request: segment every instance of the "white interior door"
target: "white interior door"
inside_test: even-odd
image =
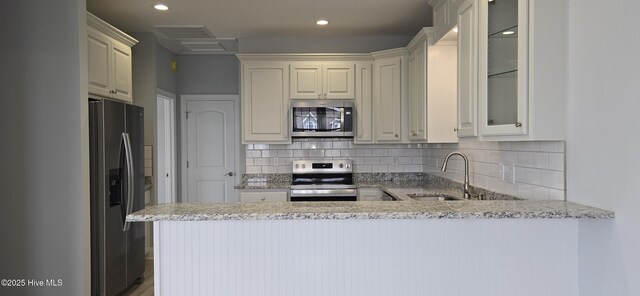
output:
[[[157,129],[157,187],[158,204],[177,202],[176,197],[176,174],[175,157],[176,153],[175,144],[175,100],[171,98],[161,95],[157,95],[157,121],[156,125]]]
[[[236,166],[236,153],[235,149],[236,135],[235,115],[236,111],[236,102],[232,100],[188,100],[186,104],[187,160],[187,202],[226,202],[234,200],[235,193],[233,187],[235,182]]]

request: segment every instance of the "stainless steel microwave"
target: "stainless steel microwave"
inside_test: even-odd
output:
[[[354,137],[354,124],[355,120],[354,105],[352,101],[316,100],[308,101],[295,101],[291,103],[291,137]]]

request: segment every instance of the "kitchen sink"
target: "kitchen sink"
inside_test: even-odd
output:
[[[421,201],[463,201],[463,199],[452,196],[452,195],[440,193],[411,193],[407,195],[414,200]]]

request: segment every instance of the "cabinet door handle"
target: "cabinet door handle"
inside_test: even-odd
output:
[[[458,128],[456,127],[454,127],[453,131],[457,133],[458,132]]]
[[[518,122],[516,122],[515,125],[515,127],[521,127],[522,125],[522,123]]]
[[[395,134],[395,137],[398,138],[400,136],[397,134]]]
[[[318,99],[321,99],[322,98],[322,94],[318,94]]]
[[[327,94],[325,93],[323,96],[324,100],[325,99],[327,98]]]

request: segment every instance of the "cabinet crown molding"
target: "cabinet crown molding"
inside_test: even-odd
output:
[[[435,31],[437,30],[433,27],[423,27],[409,43],[406,48],[410,52],[420,45],[423,42],[427,41],[427,44],[430,45],[432,44],[435,36]]]
[[[293,53],[291,54],[236,54],[237,58],[242,62],[263,62],[267,61],[271,62],[280,61],[286,62],[297,61],[315,61],[313,62],[322,61],[372,61],[373,57],[369,53],[364,54],[356,53],[357,54],[345,53],[320,53],[298,54]]]
[[[398,48],[380,51],[374,52],[371,53],[374,59],[381,59],[391,57],[397,57],[400,55],[407,55],[408,53],[407,48],[405,47],[400,47],[402,48]]]
[[[87,24],[89,27],[93,28],[126,45],[131,47],[138,43],[138,40],[132,37],[101,19],[89,12],[86,12]]]

